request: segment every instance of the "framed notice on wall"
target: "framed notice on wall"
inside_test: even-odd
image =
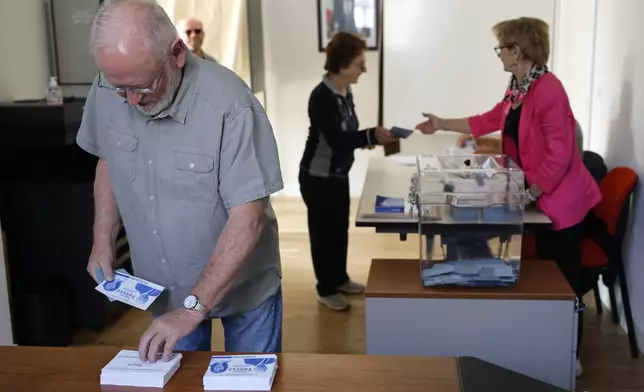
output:
[[[90,50],[89,39],[92,21],[102,1],[98,0],[49,0],[50,7],[49,12],[50,36],[55,73],[60,85],[91,85],[98,71],[95,65],[93,56]]]
[[[380,0],[318,0],[318,25],[319,47],[320,52],[324,51],[328,43],[338,31],[343,31],[348,32],[362,36],[366,40],[367,44],[368,50],[378,50],[379,42],[378,37],[380,26]]]

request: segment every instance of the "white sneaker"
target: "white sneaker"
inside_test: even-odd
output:
[[[345,283],[337,287],[337,288],[341,293],[348,294],[360,294],[364,292],[365,288],[365,286],[356,282],[350,280]]]
[[[576,376],[577,378],[581,377],[583,373],[583,369],[579,360],[580,359],[577,359],[576,372]]]
[[[318,301],[333,310],[337,310],[339,311],[347,309],[350,305],[349,301],[346,298],[342,293],[338,293],[331,295],[322,297],[318,295]]]

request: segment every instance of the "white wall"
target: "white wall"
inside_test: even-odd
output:
[[[582,129],[584,136],[584,148],[588,149],[590,140],[591,128],[592,92],[594,65],[595,31],[595,23],[598,0],[559,0],[557,6],[557,13],[555,29],[556,43],[553,53],[554,61],[553,70],[561,80],[567,90],[573,111]]]
[[[278,143],[285,188],[282,194],[286,196],[300,196],[298,180],[299,164],[308,133],[309,120],[307,112],[308,100],[311,91],[321,81],[325,56],[318,51],[317,14],[317,0],[268,0],[264,1],[263,13],[266,71],[266,101],[268,114],[274,127]],[[367,73],[362,76],[359,83],[353,87],[357,112],[362,128],[376,126],[378,109],[378,52],[367,52]],[[360,197],[369,155],[382,155],[382,149],[378,148],[370,151],[356,150],[356,161],[350,175],[351,193],[353,197]]]
[[[464,0],[395,0],[385,2],[384,16],[385,46],[384,67],[385,71],[384,86],[385,95],[384,114],[385,126],[396,125],[411,128],[422,120],[422,111],[430,112],[443,117],[464,117],[489,110],[503,97],[510,75],[505,72],[494,50],[498,43],[491,29],[496,23],[506,19],[524,16],[538,17],[550,24],[552,29],[555,13],[555,0],[488,0],[484,1]],[[415,136],[401,142],[401,151],[406,154],[414,154],[436,150],[436,142],[440,139],[441,149],[445,138]]]
[[[5,37],[0,42],[0,50],[2,54],[0,62],[0,101],[44,98],[49,73],[45,6],[43,0],[21,0],[17,1],[3,0],[0,4],[0,36]]]
[[[644,78],[640,75],[644,65],[644,45],[640,39],[644,34],[644,25],[640,17],[644,14],[644,3],[640,0],[598,0],[597,27],[595,52],[595,69],[592,96],[591,132],[589,141],[590,149],[604,156],[609,168],[621,165],[629,166],[638,172],[640,180],[644,181],[644,113],[641,109],[644,105]],[[644,194],[639,188],[636,194],[630,234],[625,247],[627,277],[640,348],[644,352],[644,263],[642,259],[644,252],[644,243],[640,240],[644,235]]]

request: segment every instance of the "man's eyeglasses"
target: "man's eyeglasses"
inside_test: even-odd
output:
[[[163,69],[158,76],[153,82],[151,86],[146,88],[134,87],[116,87],[110,84],[101,72],[99,72],[98,86],[104,88],[114,91],[120,94],[132,93],[137,94],[151,94],[156,93],[159,86],[161,77],[163,73]]]
[[[190,36],[193,32],[195,35],[199,35],[201,34],[203,30],[201,29],[192,29],[190,30],[185,30],[185,32],[186,36]]]

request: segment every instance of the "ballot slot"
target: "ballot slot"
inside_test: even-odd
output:
[[[521,245],[525,207],[530,202],[525,187],[524,172],[506,155],[465,154],[459,155],[429,155],[416,157],[416,170],[411,179],[409,200],[412,205],[411,212],[418,222],[420,277],[425,286],[451,285],[493,287],[515,284],[520,279]]]

